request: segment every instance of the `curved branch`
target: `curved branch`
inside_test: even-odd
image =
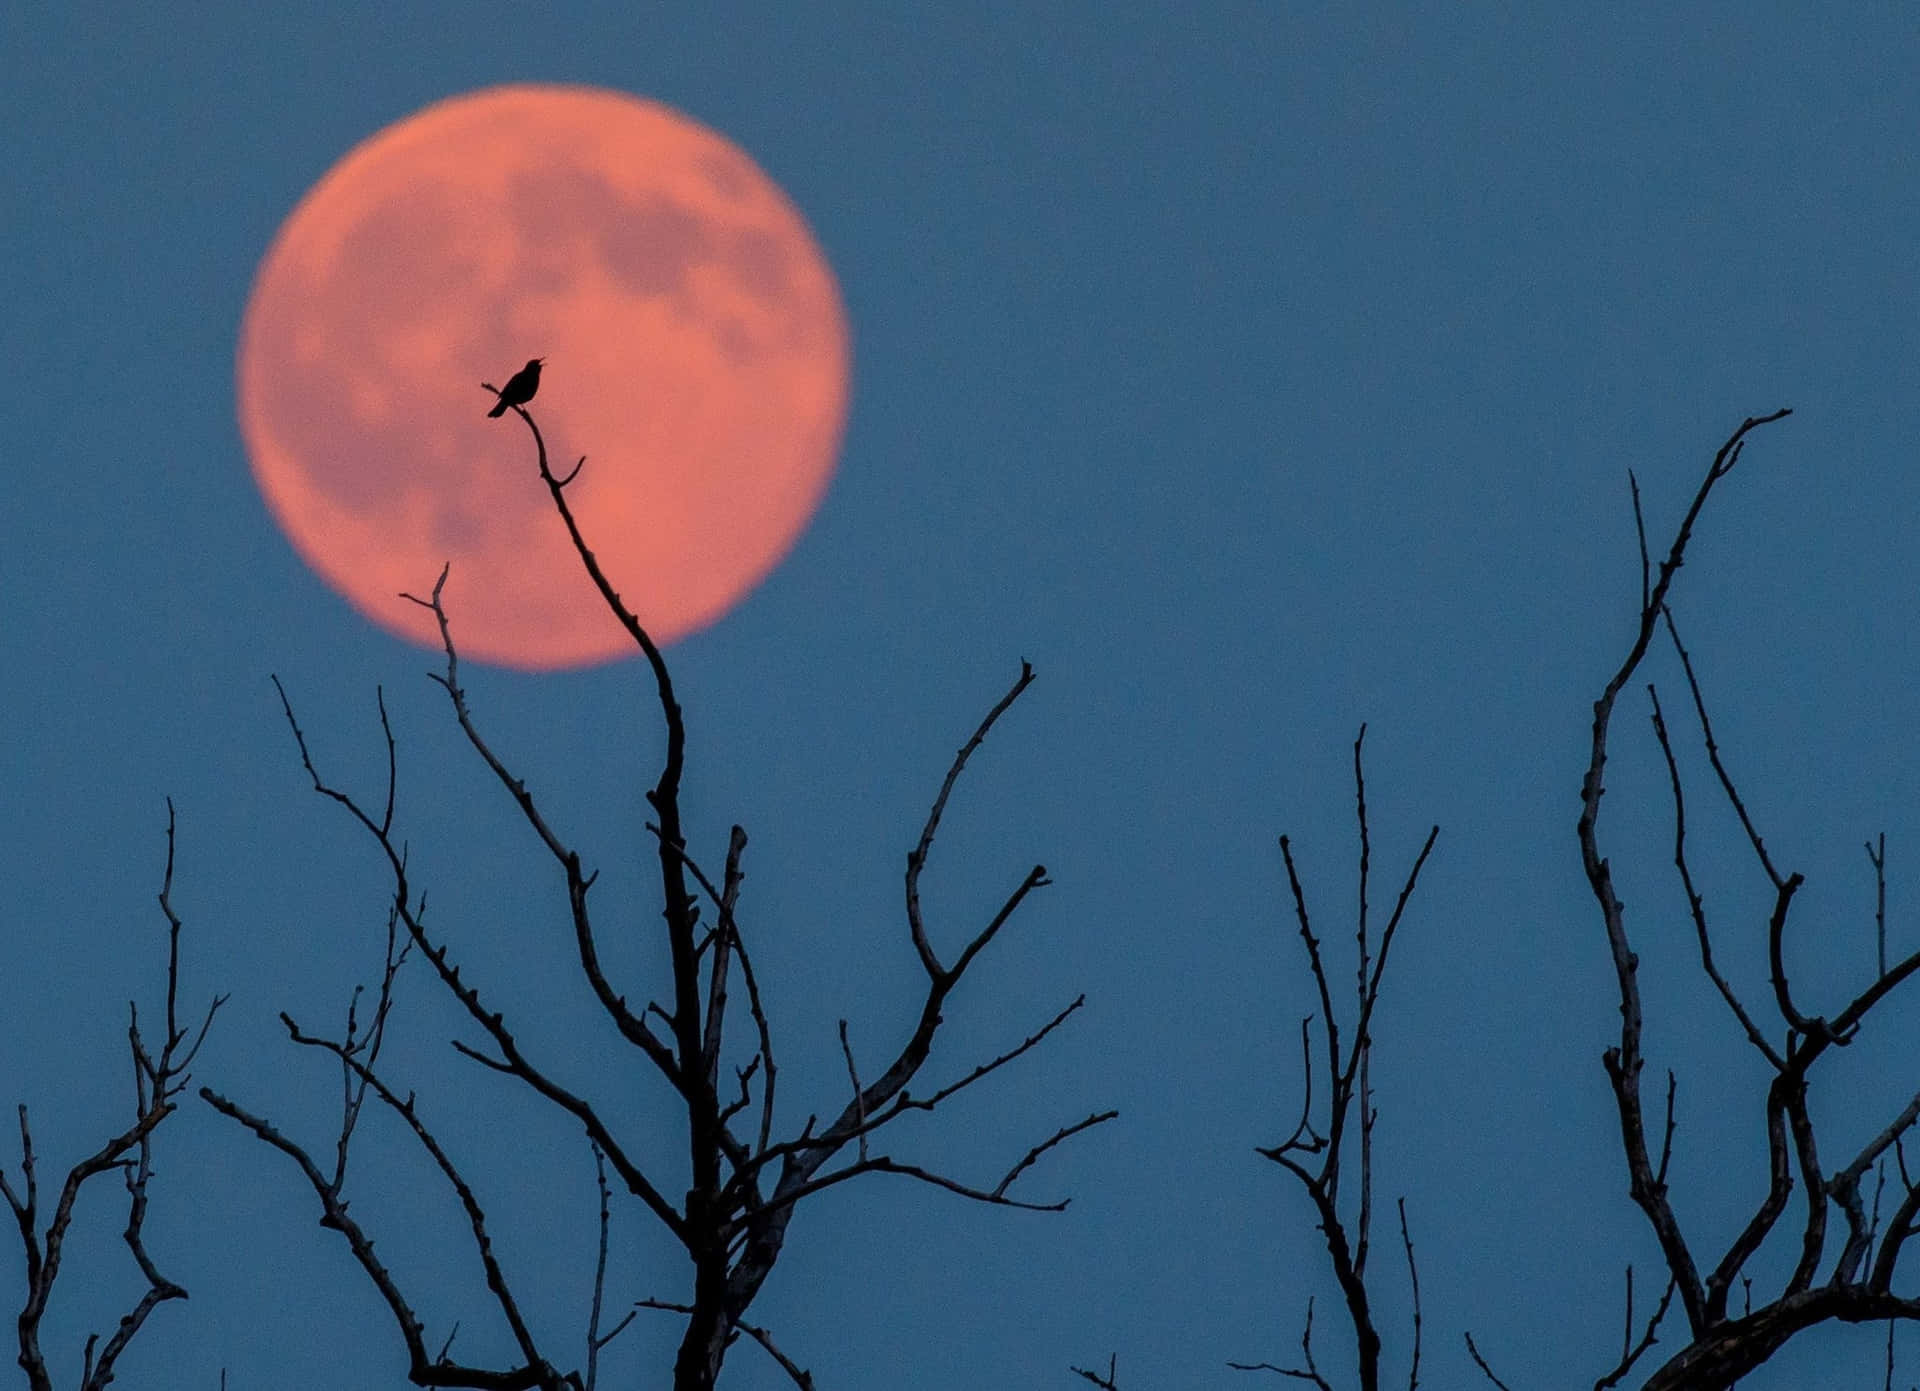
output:
[[[1699,946],[1703,969],[1740,1024],[1749,1041],[1777,1071],[1784,1070],[1786,1063],[1760,1030],[1717,967],[1713,955],[1703,899],[1695,887],[1686,851],[1687,820],[1684,790],[1656,689],[1650,682],[1647,688],[1652,705],[1653,728],[1667,767],[1675,815],[1674,862],[1680,877]]]
[[[1620,1043],[1607,1050],[1604,1061],[1615,1095],[1630,1178],[1630,1193],[1653,1229],[1693,1330],[1703,1331],[1707,1316],[1705,1291],[1663,1183],[1655,1178],[1647,1145],[1645,1119],[1640,1095],[1642,1008],[1637,979],[1637,960],[1626,931],[1624,906],[1615,891],[1610,866],[1599,847],[1598,827],[1612,714],[1619,695],[1644,658],[1699,516],[1716,484],[1735,468],[1751,431],[1791,414],[1784,410],[1745,420],[1719,449],[1680,524],[1650,589],[1646,590],[1634,638],[1624,658],[1594,704],[1590,756],[1582,781],[1577,832],[1584,872],[1602,915],[1619,991],[1621,1022]]]
[[[528,1366],[541,1362],[536,1346],[500,1266],[487,1230],[485,1213],[471,1187],[438,1140],[420,1118],[412,1095],[402,1099],[366,1064],[355,1056],[350,1046],[303,1032],[287,1013],[279,1016],[293,1043],[318,1048],[331,1053],[403,1121],[453,1189],[467,1217],[487,1283]],[[595,1159],[601,1155],[596,1145]]]
[[[978,749],[999,719],[1015,702],[1035,678],[1031,665],[1022,659],[1020,675],[1004,696],[996,703],[955,756],[932,805],[915,848],[908,855],[905,885],[907,915],[914,947],[928,976],[937,982],[948,973],[941,967],[926,931],[919,897],[919,881],[950,795],[972,754]],[[950,973],[956,978],[972,956],[998,928],[1017,901],[1017,896],[991,927],[972,944]],[[1045,873],[1037,866],[1035,876]]]
[[[414,903],[406,861],[389,830],[373,820],[353,796],[328,784],[318,771],[284,689],[276,676],[273,680],[305,767],[317,792],[342,806],[369,831],[386,859],[393,884],[391,903],[408,933],[444,985],[495,1043],[509,1070],[550,1101],[578,1119],[607,1154],[630,1192],[641,1200],[683,1245],[688,1241],[688,1224],[625,1152],[589,1103],[552,1081],[521,1052],[501,1013],[487,1009],[477,990],[462,979],[458,967],[449,961],[447,947],[434,944]],[[380,710],[383,732],[390,748],[394,739],[382,700]]]
[[[629,1042],[640,1048],[670,1082],[681,1087],[680,1070],[671,1051],[655,1036],[643,1017],[635,1014],[605,978],[586,901],[594,877],[584,874],[580,856],[560,840],[537,806],[525,783],[508,769],[477,730],[459,680],[458,657],[441,595],[451,566],[445,566],[426,600],[407,593],[400,596],[430,611],[435,617],[446,659],[445,675],[433,674],[431,678],[447,692],[460,727],[468,741],[516,803],[526,821],[565,873],[570,911],[582,970],[603,1010]],[[391,818],[393,772],[389,771],[388,818],[381,825],[384,835]],[[390,762],[393,742],[388,738]]]
[[[408,1352],[410,1380],[420,1386],[474,1388],[483,1391],[559,1391],[570,1383],[552,1367],[536,1361],[512,1369],[498,1370],[456,1364],[441,1356],[428,1356],[423,1327],[391,1273],[375,1254],[373,1243],[349,1212],[337,1189],[326,1179],[305,1149],[266,1120],[204,1086],[199,1093],[213,1107],[253,1132],[259,1139],[288,1156],[303,1173],[322,1205],[321,1225],[342,1232],[352,1254],[391,1312]]]

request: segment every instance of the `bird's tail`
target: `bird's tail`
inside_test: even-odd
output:
[[[508,408],[508,404],[503,394],[493,408],[487,413],[489,418],[497,418],[502,416]]]

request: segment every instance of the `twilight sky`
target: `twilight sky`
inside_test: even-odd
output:
[[[443,937],[539,1047],[644,1135],[665,1094],[583,1014],[553,868],[457,736],[427,655],[374,628],[307,570],[273,524],[247,470],[233,411],[235,333],[259,257],[303,191],[358,140],[441,97],[505,81],[589,82],[668,102],[745,147],[801,208],[836,271],[853,329],[853,401],[840,470],[798,549],[739,610],[669,651],[691,725],[687,809],[696,851],[718,862],[733,820],[752,834],[743,918],[780,1032],[788,1124],[841,1104],[840,1017],[867,1059],[890,1053],[917,1002],[898,873],[952,752],[1028,658],[1040,677],[963,782],[924,885],[945,942],[966,937],[1035,860],[1054,875],[954,999],[932,1073],[948,1077],[1018,1041],[1083,990],[1084,1015],[1006,1076],[901,1132],[894,1152],[988,1182],[1055,1126],[1112,1105],[1122,1119],[1049,1156],[1023,1184],[1074,1203],[1057,1217],[990,1209],[880,1176],[806,1206],[755,1314],[825,1389],[1060,1387],[1115,1352],[1127,1391],[1249,1384],[1226,1360],[1290,1362],[1313,1294],[1327,1367],[1346,1365],[1323,1249],[1293,1181],[1253,1152],[1287,1133],[1299,1106],[1297,1020],[1312,1006],[1274,840],[1290,832],[1325,935],[1344,945],[1354,885],[1349,744],[1366,720],[1379,904],[1434,821],[1443,831],[1394,961],[1377,1030],[1378,1192],[1406,1198],[1422,1266],[1428,1387],[1476,1386],[1463,1329],[1514,1387],[1590,1382],[1616,1355],[1623,1266],[1657,1289],[1657,1254],[1629,1200],[1600,1054],[1617,1028],[1610,971],[1572,835],[1591,703],[1627,643],[1637,587],[1627,468],[1663,540],[1720,440],[1744,417],[1785,405],[1711,509],[1675,596],[1731,759],[1777,858],[1808,875],[1795,963],[1825,1008],[1860,987],[1874,960],[1867,836],[1888,832],[1892,943],[1910,947],[1920,828],[1912,604],[1920,350],[1920,29],[1903,7],[1642,6],[1597,20],[1396,7],[1333,16],[1269,4],[1022,4],[922,13],[881,6],[346,6],[266,20],[252,7],[10,7],[0,14],[6,502],[0,509],[0,879],[8,888],[0,1101],[31,1104],[46,1184],[125,1113],[124,1002],[159,988],[164,798],[176,801],[189,998],[233,993],[196,1075],[324,1147],[338,1079],[284,1042],[277,1011],[329,1030],[379,962],[385,884],[370,846],[306,785],[268,678],[283,678],[326,772],[372,794],[382,770],[374,690],[383,686],[400,743],[400,822]],[[290,1165],[193,1100],[163,1129],[149,1245],[193,1298],[161,1309],[121,1368],[126,1384],[174,1388],[399,1384],[399,1340]],[[1716,1253],[1764,1188],[1760,1069],[1699,977],[1670,857],[1665,793],[1638,683],[1623,696],[1607,815],[1646,978],[1650,1074],[1680,1073],[1675,1187],[1682,1220]],[[554,1339],[585,1324],[593,1169],[580,1136],[447,1048],[461,1023],[423,971],[405,979],[393,1063],[483,1191],[503,1256]],[[659,738],[640,664],[563,674],[468,673],[477,718],[594,864],[636,996],[662,981],[641,809]],[[401,1136],[367,1127],[358,1204],[439,1337],[471,1354],[503,1345],[453,1202]],[[1879,1018],[1815,1098],[1830,1154],[1855,1148],[1911,1094],[1917,1010]],[[133,1289],[117,1192],[91,1189],[50,1332],[65,1376]],[[1762,985],[1765,890],[1693,759],[1700,850],[1730,975]],[[1844,1328],[1799,1340],[1751,1388],[1877,1382],[1882,1331]],[[622,1212],[610,1299],[682,1295],[685,1269],[640,1211]],[[648,1313],[613,1350],[607,1375],[647,1385],[678,1329]],[[1395,1380],[1408,1351],[1397,1262],[1380,1253],[1380,1298]],[[724,1384],[751,1391],[789,1383],[743,1344]],[[18,1254],[0,1242],[0,1307],[18,1307]],[[1778,1279],[1798,1225],[1756,1267]]]

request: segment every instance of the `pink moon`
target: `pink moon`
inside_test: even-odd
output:
[[[500,385],[531,358],[546,359],[533,412],[559,474],[588,459],[568,498],[614,586],[662,644],[710,625],[743,599],[788,554],[820,504],[838,456],[849,398],[850,334],[834,277],[800,213],[745,153],[716,133],[656,102],[592,88],[524,85],[488,89],[443,101],[382,130],[349,152],[304,196],[277,234],[259,270],[239,334],[236,405],[250,464],[270,511],[305,562],[362,614],[388,632],[437,649],[432,615],[397,596],[426,593],[447,564],[446,604],[462,655],[530,671],[584,666],[631,653],[631,644],[589,582],[538,475],[531,436],[516,415],[491,420],[482,380]]]

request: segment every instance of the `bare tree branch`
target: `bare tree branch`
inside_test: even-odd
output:
[[[528,1366],[542,1362],[527,1325],[494,1253],[484,1213],[473,1190],[445,1150],[420,1118],[412,1095],[402,1099],[346,1044],[304,1033],[288,1014],[279,1016],[294,1043],[331,1052],[400,1119],[431,1158],[457,1196],[466,1215],[487,1283]]]
[[[1314,1300],[1309,1296],[1301,1344],[1304,1368],[1291,1368],[1268,1362],[1252,1363],[1228,1362],[1229,1369],[1240,1371],[1266,1371],[1288,1379],[1309,1381],[1322,1391],[1332,1391],[1332,1387],[1319,1372],[1312,1347]]]
[[[1296,922],[1320,1004],[1320,1023],[1326,1039],[1325,1066],[1328,1093],[1324,1131],[1314,1124],[1312,1103],[1311,1018],[1302,1022],[1302,1050],[1307,1062],[1306,1101],[1292,1134],[1278,1145],[1256,1150],[1283,1167],[1299,1181],[1313,1206],[1355,1339],[1360,1387],[1365,1391],[1378,1391],[1381,1338],[1372,1309],[1365,1273],[1372,1205],[1371,1131],[1375,1120],[1370,1078],[1372,1025],[1393,943],[1424,867],[1436,843],[1440,828],[1431,828],[1406,877],[1375,954],[1368,923],[1371,843],[1362,752],[1366,728],[1363,724],[1352,748],[1360,871],[1359,898],[1355,936],[1355,1021],[1345,1048],[1327,967],[1288,837],[1279,840]],[[1351,1109],[1358,1102],[1359,1192],[1351,1231],[1341,1205],[1340,1188]],[[1229,1364],[1244,1369],[1263,1369],[1318,1382],[1310,1347],[1303,1346],[1307,1367],[1289,1370],[1269,1363]],[[1413,1279],[1414,1342],[1409,1385],[1417,1385],[1421,1334],[1417,1271]],[[1403,1206],[1401,1215],[1403,1246],[1412,1270],[1413,1254]]]
[[[592,1147],[595,1168],[598,1203],[598,1241],[586,1341],[587,1358],[584,1391],[597,1391],[599,1352],[623,1331],[633,1316],[633,1310],[603,1338],[599,1331],[603,1305],[609,1241],[611,1192],[606,1179],[606,1167],[604,1155],[597,1145]]]
[[[951,793],[972,754],[979,748],[1002,715],[1013,705],[1034,679],[1032,666],[1022,659],[1020,675],[1008,692],[995,704],[966,743],[957,752],[933,802],[918,842],[908,856],[905,889],[908,922],[914,947],[929,978],[937,982],[947,975],[932,947],[925,927],[918,884]],[[1018,895],[963,954],[951,973],[956,977],[977,950],[984,946],[1018,902]],[[1035,881],[1044,882],[1044,871],[1037,866],[1025,887],[1035,887]]]
[[[1402,1238],[1409,1274],[1412,1310],[1412,1352],[1407,1391],[1418,1391],[1422,1341],[1422,1312],[1418,1271],[1407,1222],[1405,1199],[1401,1197],[1396,1200]]]
[[[1104,1375],[1096,1371],[1085,1369],[1075,1366],[1070,1368],[1074,1373],[1105,1391],[1119,1391],[1117,1380],[1117,1355],[1110,1355],[1109,1367]]]
[[[563,477],[553,474],[538,426],[523,404],[512,406],[534,437],[539,474],[596,589],[650,664],[666,729],[665,762],[648,798],[672,981],[661,1002],[635,1006],[607,978],[588,901],[595,878],[529,790],[481,734],[464,687],[444,596],[445,568],[428,597],[404,596],[433,613],[446,664],[432,679],[446,692],[462,732],[562,873],[578,962],[601,1011],[668,1083],[684,1114],[687,1180],[679,1205],[627,1155],[595,1102],[564,1087],[527,1055],[501,1013],[489,1007],[426,927],[394,825],[395,742],[383,699],[379,713],[388,755],[388,782],[378,815],[320,776],[283,688],[281,702],[312,785],[355,818],[379,847],[392,885],[389,954],[378,1007],[363,1028],[354,996],[344,1039],[323,1039],[288,1025],[294,1042],[332,1053],[347,1079],[335,1177],[329,1181],[300,1146],[258,1115],[209,1092],[209,1101],[295,1161],[396,1317],[418,1376],[525,1379],[557,1376],[537,1352],[492,1253],[479,1201],[414,1108],[374,1067],[398,963],[413,946],[486,1037],[479,1046],[455,1039],[459,1053],[516,1080],[581,1123],[593,1147],[602,1185],[607,1165],[675,1238],[692,1263],[692,1296],[679,1309],[688,1315],[672,1377],[676,1391],[711,1391],[728,1347],[742,1332],[757,1339],[799,1385],[812,1381],[743,1317],[779,1257],[795,1204],[814,1193],[867,1173],[896,1173],[990,1205],[1047,1211],[1066,1206],[1016,1199],[1009,1190],[1049,1150],[1115,1115],[1099,1111],[1031,1146],[992,1187],[961,1181],[923,1163],[871,1152],[873,1133],[911,1111],[929,1111],[1031,1050],[1083,1005],[1079,998],[1021,1043],[921,1097],[908,1090],[929,1056],[948,1000],[968,970],[1033,892],[1051,882],[1038,864],[1009,892],[996,913],[943,965],[922,912],[921,880],[944,810],[968,761],[1034,677],[1029,663],[956,754],[906,864],[907,933],[927,978],[916,1024],[877,1076],[864,1080],[843,1024],[841,1042],[852,1096],[824,1127],[810,1117],[795,1136],[775,1139],[776,1045],[739,915],[746,832],[735,825],[718,885],[690,852],[678,802],[685,764],[685,724],[663,656],[636,615],[613,588],[577,524],[567,493],[585,460]],[[348,1220],[341,1190],[355,1117],[367,1088],[399,1116],[440,1168],[465,1207],[491,1288],[521,1348],[523,1367],[504,1371],[453,1367],[447,1350],[430,1359],[393,1277],[373,1258],[371,1240]],[[603,1190],[585,1384],[598,1380],[598,1351],[626,1326],[600,1333],[610,1215]],[[743,1011],[732,978],[737,963],[754,1042],[728,1054],[726,1024]],[[714,907],[714,925],[702,931],[699,893]],[[735,1118],[755,1111],[759,1112],[747,1135],[734,1131]],[[733,1062],[728,1098],[721,1097],[723,1066]],[[395,930],[407,940],[396,954]]]
[[[563,1376],[542,1360],[507,1369],[492,1369],[453,1363],[446,1354],[452,1338],[437,1356],[430,1357],[425,1346],[424,1327],[394,1278],[375,1253],[372,1241],[349,1212],[345,1200],[314,1162],[306,1150],[263,1117],[250,1112],[209,1088],[201,1087],[200,1094],[212,1107],[233,1119],[294,1162],[322,1204],[321,1226],[341,1232],[354,1258],[389,1309],[408,1354],[408,1378],[418,1386],[476,1388],[480,1391],[556,1391],[564,1387],[579,1388],[578,1378]]]
[[[586,899],[595,876],[584,873],[579,855],[564,844],[542,815],[524,782],[508,770],[477,730],[459,680],[458,659],[442,597],[450,567],[443,567],[427,601],[408,594],[401,596],[433,613],[441,635],[447,670],[430,677],[447,692],[460,727],[469,742],[512,797],[530,826],[563,870],[582,971],[601,1006],[623,1036],[642,1051],[671,1083],[682,1085],[679,1063],[641,1017],[634,1014],[608,981],[602,968]]]
[[[765,1328],[740,1321],[735,1327],[754,1339],[782,1369],[801,1391],[814,1391],[814,1382],[810,1374],[802,1369],[778,1348]],[[695,1311],[692,1306],[649,1298],[637,1302],[636,1308],[646,1308],[692,1315]]]
[[[1845,1008],[1830,1017],[1807,1008],[1797,997],[1786,961],[1785,938],[1802,876],[1779,867],[1722,753],[1692,655],[1681,638],[1671,603],[1672,583],[1709,495],[1738,462],[1750,432],[1787,414],[1783,411],[1743,422],[1720,448],[1698,488],[1652,584],[1646,583],[1645,532],[1635,480],[1634,504],[1643,560],[1642,601],[1636,638],[1594,708],[1593,741],[1583,784],[1578,835],[1584,868],[1607,934],[1620,1001],[1621,1039],[1603,1058],[1616,1102],[1631,1194],[1652,1229],[1688,1323],[1688,1341],[1646,1380],[1648,1391],[1729,1387],[1799,1332],[1823,1321],[1859,1322],[1920,1316],[1920,1303],[1890,1293],[1894,1264],[1920,1210],[1912,1188],[1890,1218],[1868,1275],[1860,1278],[1879,1226],[1878,1194],[1871,1219],[1858,1189],[1865,1174],[1920,1118],[1920,1095],[1914,1098],[1829,1178],[1825,1173],[1808,1089],[1812,1068],[1830,1049],[1850,1043],[1872,1008],[1920,969],[1920,952],[1889,966],[1884,949],[1884,841],[1866,846],[1876,877],[1876,977]],[[1657,1171],[1648,1154],[1645,1115],[1640,1093],[1642,1016],[1637,965],[1608,861],[1600,849],[1598,826],[1611,717],[1617,697],[1642,662],[1657,625],[1664,625],[1693,703],[1706,759],[1774,896],[1764,927],[1773,1007],[1786,1037],[1778,1044],[1731,988],[1714,961],[1706,910],[1687,855],[1687,809],[1679,762],[1654,689],[1652,726],[1666,765],[1675,818],[1674,855],[1706,974],[1749,1042],[1772,1070],[1764,1112],[1769,1182],[1753,1213],[1704,1280],[1668,1195],[1666,1173],[1672,1135],[1672,1084],[1670,1071],[1667,1130]],[[1805,1204],[1796,1257],[1778,1293],[1757,1303],[1746,1267],[1775,1229],[1789,1202],[1797,1174]],[[1630,1286],[1628,1323],[1620,1363],[1599,1385],[1616,1385],[1653,1343],[1666,1298],[1635,1341]],[[1823,1281],[1830,1204],[1841,1209],[1847,1238]],[[1731,1316],[1728,1299],[1737,1280],[1743,1292],[1743,1312]]]
[[[1619,694],[1643,661],[1699,516],[1716,484],[1737,465],[1749,433],[1790,413],[1784,410],[1746,420],[1718,451],[1681,522],[1650,590],[1643,584],[1643,600],[1634,641],[1594,706],[1591,752],[1582,785],[1578,836],[1585,873],[1602,913],[1620,997],[1621,1041],[1604,1055],[1616,1101],[1630,1178],[1630,1194],[1648,1219],[1674,1279],[1691,1327],[1697,1332],[1706,1325],[1706,1293],[1663,1184],[1656,1183],[1646,1144],[1644,1115],[1640,1095],[1642,1011],[1635,956],[1626,931],[1624,906],[1615,892],[1610,865],[1599,849],[1598,826],[1612,713]]]
[[[1657,1340],[1658,1328],[1670,1306],[1676,1287],[1674,1280],[1670,1276],[1662,1296],[1637,1339],[1635,1334],[1633,1266],[1626,1267],[1626,1294],[1621,1356],[1612,1369],[1596,1380],[1593,1391],[1605,1391],[1621,1382],[1636,1363]]]
[[[318,771],[283,686],[273,678],[305,768],[317,792],[345,808],[370,833],[385,860],[393,883],[391,905],[419,950],[444,985],[489,1036],[502,1057],[497,1069],[519,1078],[541,1096],[578,1119],[592,1141],[602,1148],[627,1188],[684,1244],[688,1238],[684,1219],[631,1159],[594,1108],[585,1100],[552,1080],[523,1053],[502,1014],[487,1008],[477,990],[462,979],[459,967],[449,960],[447,949],[432,940],[414,897],[403,850],[393,837],[391,827],[375,821],[353,796],[328,784]],[[383,700],[379,703],[382,731],[390,753],[395,742]]]
[[[22,1245],[26,1293],[16,1322],[19,1363],[31,1391],[50,1391],[53,1385],[40,1330],[62,1265],[79,1195],[89,1181],[117,1171],[128,1195],[128,1217],[120,1235],[147,1286],[104,1340],[95,1332],[86,1337],[82,1353],[81,1391],[101,1391],[115,1379],[118,1360],[160,1304],[187,1297],[187,1290],[160,1272],[145,1243],[145,1226],[153,1174],[153,1136],[175,1109],[178,1096],[190,1081],[189,1069],[227,996],[215,996],[195,1028],[182,1023],[178,1010],[181,922],[171,903],[176,847],[176,811],[168,798],[165,865],[158,903],[167,925],[167,962],[163,1010],[164,1037],[156,1054],[142,1030],[137,1005],[129,1003],[128,1045],[133,1066],[134,1116],[127,1127],[69,1169],[44,1228],[40,1223],[37,1163],[26,1104],[17,1106],[21,1151],[21,1184],[17,1190],[0,1169],[0,1191],[12,1212]]]
[[[1786,1064],[1752,1019],[1714,962],[1703,898],[1695,887],[1686,852],[1686,811],[1683,785],[1656,689],[1649,683],[1653,728],[1667,767],[1675,813],[1674,861],[1681,879],[1694,925],[1704,971],[1741,1026],[1749,1041],[1777,1070]]]
[[[1475,1344],[1471,1332],[1464,1334],[1467,1348],[1475,1364],[1492,1385],[1500,1391],[1511,1391],[1510,1387],[1495,1374]]]
[[[1875,873],[1876,899],[1875,909],[1877,977],[1884,977],[1887,972],[1886,945],[1886,882],[1885,873],[1886,859],[1885,832],[1879,832],[1877,851],[1874,842],[1867,842],[1865,848]]]

